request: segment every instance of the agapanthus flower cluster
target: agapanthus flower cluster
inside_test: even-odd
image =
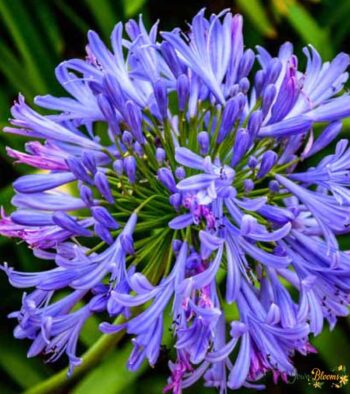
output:
[[[350,233],[350,151],[347,140],[341,138],[332,154],[325,156],[314,168],[307,168],[308,159],[336,140],[341,130],[341,120],[350,115],[350,95],[342,92],[348,77],[349,56],[342,53],[324,64],[313,46],[305,47],[306,67],[300,70],[291,43],[284,43],[275,57],[259,46],[254,51],[243,46],[242,17],[226,11],[206,18],[203,9],[194,18],[187,31],[158,32],[157,23],[147,32],[141,19],[117,24],[111,35],[111,48],[107,47],[95,32],[89,31],[86,58],[65,61],[56,68],[56,77],[70,97],[39,96],[34,103],[53,112],[43,115],[28,106],[21,94],[12,108],[11,126],[4,131],[29,137],[24,153],[8,148],[8,154],[20,163],[34,167],[33,174],[20,177],[14,183],[13,213],[1,213],[0,234],[24,240],[38,258],[47,260],[47,269],[39,272],[20,272],[5,264],[2,268],[13,286],[26,289],[20,310],[10,315],[18,320],[15,337],[33,340],[27,356],[43,354],[52,362],[65,353],[69,358],[70,372],[82,361],[76,353],[80,331],[91,315],[101,315],[101,332],[111,334],[123,330],[132,337],[133,349],[128,362],[129,370],[137,370],[146,359],[152,367],[156,364],[163,344],[163,333],[170,329],[172,336],[169,355],[170,376],[164,390],[178,394],[202,377],[205,386],[217,388],[221,394],[241,386],[263,388],[257,381],[270,372],[276,381],[295,374],[293,354],[315,352],[309,338],[322,332],[325,320],[333,329],[339,316],[347,316],[350,299],[350,255],[338,247],[337,235]]]

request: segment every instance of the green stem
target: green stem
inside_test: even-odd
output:
[[[97,341],[83,356],[83,363],[75,369],[71,377],[67,377],[68,367],[62,370],[48,379],[25,391],[23,394],[46,394],[51,393],[72,383],[79,377],[90,370],[94,366],[107,355],[122,338],[124,334],[123,332],[117,332],[119,333],[108,335],[102,335]],[[121,319],[117,318],[114,324],[121,323]]]
[[[136,213],[137,213],[146,205],[151,201],[156,198],[159,197],[163,197],[158,195],[157,195],[153,195],[151,196],[142,203],[134,210],[135,212]]]

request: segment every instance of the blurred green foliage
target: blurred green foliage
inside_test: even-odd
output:
[[[207,7],[210,12],[217,12],[227,7],[245,16],[245,42],[248,48],[260,43],[276,54],[280,44],[287,40],[295,44],[296,53],[300,55],[303,46],[310,43],[318,49],[324,59],[329,59],[340,51],[349,52],[350,22],[350,0],[328,0],[312,1],[290,0],[243,0],[181,1],[173,2],[160,0],[41,0],[0,0],[0,121],[1,129],[7,122],[10,106],[18,92],[24,93],[30,103],[37,94],[62,92],[54,77],[54,68],[60,61],[73,56],[84,56],[87,29],[96,29],[106,41],[116,21],[143,14],[146,25],[151,26],[159,17],[161,28],[183,27],[200,8]],[[90,394],[95,393],[107,394],[128,393],[149,394],[160,393],[166,381],[168,353],[166,349],[154,369],[143,367],[137,374],[126,371],[125,365],[130,349],[129,341],[122,339],[116,347],[108,352],[99,364],[72,382],[68,380],[58,393]],[[0,275],[0,364],[1,394],[18,393],[38,387],[45,387],[40,383],[53,376],[65,365],[65,360],[53,365],[45,365],[42,359],[26,359],[27,342],[21,342],[12,338],[13,321],[7,320],[5,315],[19,307],[21,294],[9,286],[5,277]],[[300,373],[310,373],[312,368],[319,367],[327,371],[340,364],[345,364],[350,371],[350,319],[340,321],[334,332],[330,333],[327,329],[313,342],[319,350],[319,354],[306,357],[296,357],[296,364]],[[12,166],[5,153],[5,146],[22,147],[24,140],[1,132],[0,137],[0,205],[9,210],[12,193],[11,182],[20,174],[29,170],[20,166]],[[36,260],[24,246],[0,237],[0,258],[23,270],[38,270],[46,264]],[[288,385],[283,384],[273,385],[270,377],[266,377],[267,393],[308,393],[314,390],[303,381]],[[81,340],[81,352],[92,345],[100,335],[97,328],[99,321],[95,317],[85,326]],[[190,393],[215,393],[209,389],[203,389],[201,383],[186,392]],[[350,121],[345,121],[343,135],[347,136],[350,130]],[[350,249],[349,240],[341,239],[343,248]],[[350,392],[350,384],[338,392]],[[170,336],[168,332],[164,341],[170,343]],[[41,393],[51,393],[43,388]],[[242,394],[248,390],[239,390]]]

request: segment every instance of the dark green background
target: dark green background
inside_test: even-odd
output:
[[[200,8],[205,7],[212,12],[218,12],[227,7],[245,16],[244,32],[246,46],[263,45],[275,54],[280,44],[287,40],[293,42],[301,64],[306,64],[301,50],[305,44],[312,43],[326,61],[340,51],[349,52],[350,16],[350,0],[326,0],[320,1],[274,0],[205,1],[139,0],[0,0],[0,118],[1,128],[7,124],[10,106],[18,92],[23,92],[30,104],[35,95],[48,93],[63,93],[54,78],[54,66],[66,58],[84,56],[87,30],[91,28],[97,30],[106,41],[115,23],[142,13],[147,27],[160,18],[160,29],[168,29],[179,25],[186,29],[186,24]],[[0,394],[20,393],[36,385],[65,366],[66,359],[52,365],[46,365],[39,358],[27,360],[26,353],[29,343],[12,339],[12,332],[15,322],[6,319],[6,315],[20,306],[21,292],[10,287],[4,275],[0,274]],[[62,388],[58,392],[80,394],[118,394],[146,394],[161,393],[168,374],[166,349],[154,369],[144,368],[137,374],[128,373],[124,367],[130,348],[128,340],[123,340],[117,349],[111,351],[101,363],[87,374]],[[346,365],[350,373],[350,319],[342,319],[331,334],[327,326],[322,335],[311,341],[319,350],[319,354],[306,357],[296,356],[295,362],[301,374],[309,374],[312,368],[317,367],[327,371],[341,364]],[[29,169],[23,166],[13,166],[5,154],[5,145],[20,148],[24,141],[18,137],[0,133],[0,204],[10,211],[11,182]],[[48,264],[35,260],[25,246],[0,237],[0,259],[22,270],[38,270]],[[280,383],[276,386],[271,383],[271,377],[266,377],[267,392],[275,393],[350,392],[350,383],[346,391],[327,388],[315,389],[302,380],[290,385]],[[82,334],[81,352],[90,346],[99,336],[97,327],[99,320],[90,321]],[[201,383],[184,392],[191,393],[214,393],[216,390],[204,389]],[[350,128],[350,121],[346,119],[342,136],[347,138]],[[350,249],[349,241],[344,237],[341,242],[343,249]]]

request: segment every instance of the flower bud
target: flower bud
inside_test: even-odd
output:
[[[90,173],[94,175],[95,174],[97,170],[97,166],[96,159],[95,155],[91,154],[92,153],[87,154],[85,151],[82,158],[82,161],[84,165],[88,170]]]
[[[242,128],[237,132],[233,149],[233,155],[231,161],[231,166],[235,166],[241,159],[244,156],[248,149],[250,144],[250,136],[247,130]]]
[[[159,165],[161,165],[164,161],[166,157],[166,153],[164,149],[162,148],[157,148],[156,151],[156,159]]]
[[[250,156],[248,159],[248,167],[252,170],[254,170],[256,167],[258,163],[258,161],[255,156]]]
[[[132,156],[127,156],[124,160],[124,169],[131,184],[135,183],[136,177],[136,161],[134,157]]]
[[[268,84],[274,84],[278,78],[281,72],[282,68],[282,64],[280,60],[276,58],[275,58],[270,61],[270,62],[267,69],[265,81],[265,86]]]
[[[245,78],[242,78],[239,82],[240,91],[244,94],[247,94],[248,90],[249,92],[250,83],[248,79],[249,78],[243,77]]]
[[[113,238],[108,229],[100,223],[96,223],[94,226],[94,230],[97,236],[110,245],[113,243]]]
[[[125,146],[129,148],[132,146],[133,140],[133,135],[127,130],[123,132],[122,137],[122,141]]]
[[[184,74],[183,74],[178,77],[177,82],[176,88],[177,88],[178,101],[179,111],[183,112],[185,109],[189,96],[189,84],[188,77]]]
[[[209,146],[209,134],[205,131],[203,131],[199,133],[197,139],[200,148],[200,152],[203,156],[204,155],[208,154]]]
[[[95,175],[94,179],[95,185],[101,194],[109,203],[114,204],[114,199],[106,176],[103,172],[99,171]]]
[[[254,183],[252,179],[245,179],[243,183],[243,187],[245,192],[248,193],[254,189]]]
[[[262,111],[264,116],[266,116],[271,107],[272,104],[274,99],[275,99],[276,93],[277,91],[275,85],[271,84],[264,89],[262,96]]]
[[[273,151],[269,150],[264,153],[261,162],[259,170],[257,175],[257,179],[259,179],[265,176],[272,168],[275,164],[277,160],[277,153]]]
[[[341,129],[342,125],[342,124],[339,120],[328,125],[316,140],[313,144],[310,150],[303,155],[306,158],[311,156],[318,152],[331,143],[338,135]]]
[[[278,193],[280,188],[278,181],[275,180],[271,180],[269,183],[269,190],[273,193]]]
[[[175,180],[171,171],[167,168],[163,167],[164,168],[160,168],[157,173],[158,174],[158,178],[163,185],[170,191],[173,192],[173,193],[177,191],[176,184]]]
[[[93,195],[93,194],[90,188],[85,185],[80,185],[79,189],[81,198],[87,206],[90,206],[94,204]]]
[[[169,197],[169,201],[170,203],[175,209],[177,212],[180,209],[182,201],[182,198],[180,193],[174,193]]]
[[[119,159],[116,159],[113,164],[113,168],[117,175],[120,176],[123,174],[124,167],[123,160]]]
[[[237,80],[241,80],[241,78],[245,77],[248,75],[251,70],[254,63],[255,58],[255,54],[254,53],[251,49],[247,49],[244,53],[241,59],[238,67],[237,76]]]
[[[175,175],[177,179],[181,180],[185,178],[186,174],[185,169],[182,167],[177,167],[175,171]]]
[[[107,228],[112,229],[118,229],[120,227],[118,223],[111,215],[107,210],[105,207],[97,206],[91,208],[91,211],[94,218],[96,220],[100,223]]]
[[[225,139],[227,135],[232,129],[240,110],[242,92],[238,94],[238,95],[228,100],[222,114],[222,122],[219,131],[218,135],[217,142],[220,143]]]
[[[111,123],[115,122],[116,118],[116,114],[114,109],[110,101],[105,95],[101,94],[100,93],[97,97],[97,102],[100,109],[103,115],[108,122]]]
[[[177,77],[183,73],[183,67],[180,62],[178,57],[173,47],[170,43],[166,42],[162,42],[160,46],[160,48],[162,55],[174,76]]]
[[[80,160],[72,156],[71,156],[66,159],[66,162],[68,166],[71,171],[75,176],[77,179],[83,181],[87,183],[92,184],[92,181],[86,169]]]
[[[155,83],[154,88],[154,94],[156,101],[158,105],[159,111],[162,118],[162,119],[166,119],[167,117],[168,105],[168,100],[167,89],[166,85],[164,81],[160,79]]]
[[[54,223],[63,229],[64,229],[76,235],[89,237],[90,235],[91,237],[91,232],[79,224],[76,219],[74,219],[63,211],[56,211],[52,217]]]
[[[142,128],[142,116],[141,109],[133,102],[129,100],[129,101],[126,102],[126,109],[127,121],[130,127],[131,132],[136,140],[141,144],[143,144],[145,140],[143,135]]]
[[[260,128],[262,124],[263,119],[263,115],[261,110],[257,110],[253,112],[252,113],[249,118],[248,123],[248,130],[252,140],[253,141],[257,135]]]
[[[138,142],[136,141],[134,144],[133,149],[134,147],[134,152],[140,157],[142,157],[144,153],[144,151],[142,145]]]
[[[257,98],[260,97],[264,83],[265,78],[265,74],[264,70],[258,70],[255,75],[254,84],[255,89]]]

